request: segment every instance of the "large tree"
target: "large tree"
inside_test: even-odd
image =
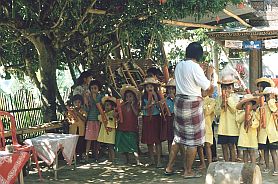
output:
[[[181,34],[184,30],[173,27],[167,27],[160,22],[165,19],[167,20],[184,18],[189,15],[194,16],[198,19],[203,16],[208,12],[217,12],[222,10],[229,2],[234,3],[238,3],[242,0],[192,0],[188,1],[180,0],[31,0],[8,0],[0,2],[0,62],[5,68],[7,74],[15,74],[19,77],[25,75],[29,75],[42,93],[45,112],[44,121],[56,120],[56,100],[59,100],[60,105],[64,105],[57,88],[56,75],[56,69],[61,69],[68,67],[71,71],[73,80],[76,78],[74,72],[78,66],[82,65],[84,69],[90,68],[97,72],[103,70],[105,62],[108,56],[141,58],[147,56],[148,47],[154,39],[154,48],[152,53],[157,58],[161,57],[159,40],[170,40]],[[130,55],[130,48],[138,49]],[[120,49],[123,51],[124,55],[121,55]],[[99,13],[95,11],[101,11],[106,13]],[[39,76],[36,74],[39,70]]]

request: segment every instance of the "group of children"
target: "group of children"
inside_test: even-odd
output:
[[[115,157],[115,151],[122,153],[126,156],[127,164],[129,161],[129,154],[131,153],[135,156],[137,165],[140,165],[138,150],[139,150],[139,132],[138,121],[139,113],[142,112],[142,133],[141,142],[147,145],[150,158],[149,164],[156,164],[157,167],[162,167],[161,160],[161,142],[167,140],[170,147],[173,139],[173,113],[175,90],[175,84],[174,80],[169,80],[168,84],[164,86],[167,94],[163,95],[161,83],[153,77],[148,77],[141,85],[143,88],[142,96],[138,89],[130,85],[123,85],[120,90],[121,100],[111,96],[103,95],[101,90],[102,86],[98,80],[91,80],[90,83],[84,83],[82,87],[78,87],[79,91],[73,95],[72,100],[73,106],[69,107],[66,116],[70,125],[69,128],[69,133],[79,135],[79,140],[77,144],[77,154],[85,160],[88,160],[89,152],[91,150],[96,160],[98,160],[100,144],[104,143],[108,149],[109,160],[113,162]],[[84,78],[84,82],[88,79]],[[86,145],[86,148],[81,145]],[[157,159],[154,158],[156,154]]]
[[[102,86],[99,81],[95,80],[90,81],[88,87],[83,87],[79,94],[73,95],[73,107],[69,108],[67,114],[70,124],[70,133],[75,134],[79,134],[80,138],[77,146],[77,153],[88,159],[89,151],[92,147],[92,152],[97,160],[98,159],[100,143],[104,143],[108,146],[109,160],[114,161],[116,151],[125,155],[128,163],[130,153],[134,154],[137,164],[140,165],[139,157],[138,153],[139,149],[139,140],[138,117],[141,112],[142,118],[142,132],[141,143],[147,144],[150,160],[149,164],[154,164],[158,167],[162,167],[161,158],[162,149],[161,142],[168,140],[169,151],[174,137],[173,122],[174,113],[173,115],[175,92],[175,80],[171,79],[166,85],[162,86],[160,82],[154,77],[147,77],[141,85],[143,88],[142,94],[135,86],[123,85],[120,91],[122,102],[111,96],[106,96],[101,93]],[[211,97],[204,97],[204,111],[206,126],[205,143],[204,147],[208,163],[212,163],[212,154],[211,147],[213,143],[213,135],[212,124],[217,114],[219,116],[218,137],[218,142],[222,147],[223,157],[225,161],[236,161],[239,153],[243,150],[243,161],[248,162],[250,156],[251,163],[256,163],[256,153],[258,149],[260,158],[265,161],[266,167],[263,172],[270,172],[269,161],[269,151],[271,154],[274,167],[273,175],[278,175],[278,159],[276,150],[278,149],[278,116],[276,102],[277,94],[274,81],[264,77],[257,80],[258,91],[253,94],[246,94],[241,100],[238,94],[234,92],[234,83],[237,81],[231,76],[225,76],[218,83],[220,84],[222,93],[218,100]],[[203,147],[199,147],[198,149],[202,167],[205,166],[203,151]],[[86,141],[86,149],[81,145]]]
[[[243,161],[248,163],[249,159],[252,163],[256,164],[256,152],[259,150],[260,159],[264,159],[266,167],[262,172],[270,172],[269,165],[269,151],[271,154],[274,167],[273,175],[278,175],[278,159],[276,150],[278,149],[278,127],[276,115],[277,110],[278,110],[276,105],[277,89],[273,80],[269,78],[259,78],[256,82],[258,89],[254,94],[248,93],[241,99],[239,97],[234,91],[234,85],[235,81],[232,76],[225,76],[220,82],[222,93],[219,113],[220,115],[218,130],[218,144],[221,144],[223,153],[223,157],[225,161],[230,161],[235,162],[239,153],[243,150]],[[213,101],[211,104],[214,105]]]

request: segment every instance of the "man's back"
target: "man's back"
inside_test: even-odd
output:
[[[193,61],[191,60],[186,60],[178,63],[175,69],[176,90],[176,94],[179,94],[191,96],[201,96],[201,88],[205,90],[209,88],[210,84],[210,82],[205,76],[203,71],[199,65]]]

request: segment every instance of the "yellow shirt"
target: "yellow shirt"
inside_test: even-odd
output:
[[[259,132],[258,133],[258,142],[261,144],[266,144],[267,138],[269,139],[269,143],[277,142],[278,140],[278,132],[276,129],[276,128],[273,115],[272,114],[272,113],[277,111],[277,106],[276,108],[275,100],[274,99],[270,99],[266,104],[265,102],[264,108],[265,106],[266,122],[266,128],[260,128]],[[259,115],[258,118],[259,120]]]
[[[227,100],[227,111],[224,111],[224,109],[221,109],[220,118],[219,120],[218,135],[233,136],[239,136],[239,130],[238,126],[236,122],[236,117],[237,111],[236,106],[239,101],[239,97],[234,93],[233,92]]]
[[[110,111],[106,113],[105,112],[108,121],[107,125],[108,131],[109,132],[107,132],[105,127],[103,123],[103,121],[101,115],[98,116],[99,121],[101,122],[101,126],[99,134],[97,141],[100,142],[111,144],[115,144],[115,138],[117,125],[116,120],[114,117],[114,111]]]
[[[245,111],[239,111],[239,112],[236,117],[236,120],[240,129],[238,144],[238,146],[246,148],[258,148],[257,131],[258,126],[259,128],[259,121],[256,117],[258,112],[251,111],[250,113],[252,116],[252,123],[251,128],[250,126],[247,133],[245,127],[244,129]]]
[[[215,113],[214,115],[215,103],[216,105],[215,99],[211,98],[207,96],[207,97],[204,98],[204,107],[205,125],[205,142],[207,142],[211,144],[213,144],[213,135],[212,124],[214,119]]]
[[[80,117],[75,114],[72,114],[75,112],[69,111],[68,110],[67,116],[69,120],[70,125],[69,126],[69,133],[72,134],[77,134],[77,129],[78,131],[78,135],[81,136],[85,136],[85,121],[82,121]],[[87,116],[87,112],[82,109],[80,109],[79,112],[79,114],[80,112],[85,119]]]

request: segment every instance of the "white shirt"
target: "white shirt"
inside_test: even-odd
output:
[[[210,87],[210,82],[206,77],[202,68],[198,64],[191,60],[180,61],[176,66],[175,70],[176,90],[176,94],[179,94],[191,96],[202,96],[201,93],[201,89],[206,90]]]

